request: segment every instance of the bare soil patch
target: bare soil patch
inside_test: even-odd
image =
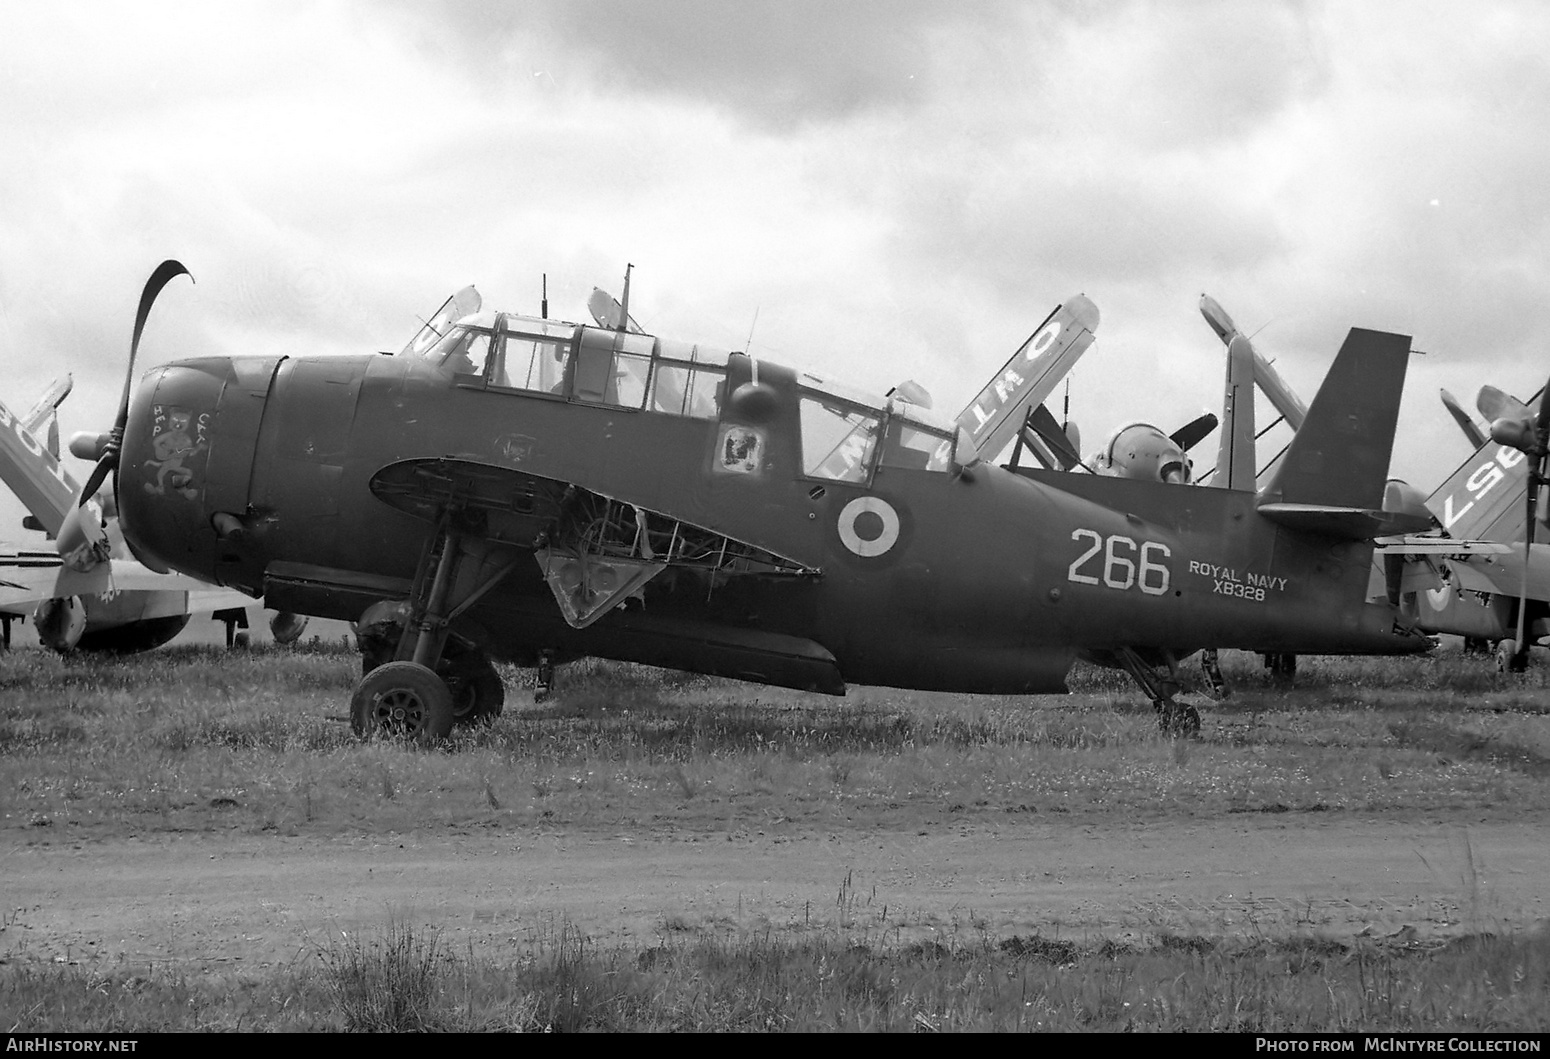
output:
[[[259,969],[308,958],[337,938],[399,922],[436,931],[452,952],[472,949],[492,958],[523,950],[564,922],[594,938],[645,945],[688,932],[854,928],[882,940],[958,942],[1019,935],[1145,941],[1162,934],[1397,936],[1419,940],[1467,933],[1536,930],[1546,925],[1550,850],[1541,824],[1409,815],[1404,819],[1287,813],[1196,821],[1074,821],[1068,824],[970,815],[954,824],[906,831],[676,828],[652,831],[456,828],[434,833],[292,837],[219,831],[64,841],[11,830],[5,837],[3,877],[8,921],[0,940],[4,960],[105,966],[139,964]]]

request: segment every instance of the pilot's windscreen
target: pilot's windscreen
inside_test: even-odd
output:
[[[441,367],[458,375],[483,375],[491,344],[491,332],[461,327],[455,329],[439,342],[427,356],[433,363],[439,363]]]
[[[869,474],[881,421],[880,416],[865,411],[804,396],[801,401],[802,447],[804,472],[809,476],[852,482],[864,482]]]

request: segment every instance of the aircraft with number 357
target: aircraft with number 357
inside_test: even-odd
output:
[[[156,292],[185,269],[164,262],[142,295],[119,414],[83,495],[114,473],[122,533],[140,561],[261,596],[270,608],[356,622],[365,671],[351,702],[355,730],[429,740],[500,713],[504,692],[491,660],[536,666],[592,655],[843,695],[848,683],[1003,694],[1060,693],[1078,655],[1129,670],[1173,733],[1199,729],[1198,714],[1175,698],[1177,660],[1206,646],[1268,651],[1401,653],[1429,646],[1386,605],[1365,599],[1374,536],[1419,528],[1413,517],[1381,510],[1410,339],[1381,331],[1351,330],[1273,482],[1257,493],[989,465],[970,428],[1005,442],[1023,426],[1027,388],[1091,338],[1097,311],[1082,297],[1057,309],[957,423],[904,396],[880,397],[744,353],[630,331],[627,282],[617,328],[471,309],[455,298],[399,355],[202,356],[157,367],[133,386],[135,350]],[[100,528],[77,511],[59,537],[62,554],[89,544]]]

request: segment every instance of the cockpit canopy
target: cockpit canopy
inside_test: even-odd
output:
[[[726,399],[724,383],[732,350],[638,334],[495,312],[479,312],[456,321],[439,340],[405,349],[405,355],[417,355],[451,375],[458,384],[700,419],[720,419]],[[879,466],[947,472],[978,460],[972,442],[954,423],[900,397],[879,397],[802,372],[797,381],[804,474],[811,478],[868,483]]]

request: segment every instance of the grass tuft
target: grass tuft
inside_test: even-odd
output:
[[[427,1032],[443,1028],[438,1011],[443,985],[440,969],[439,935],[422,933],[403,923],[391,922],[383,937],[368,941],[346,936],[322,955],[325,980],[348,1032]]]

